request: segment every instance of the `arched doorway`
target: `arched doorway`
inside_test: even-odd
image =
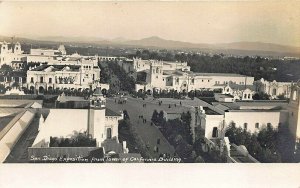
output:
[[[188,89],[188,85],[186,81],[183,81],[180,89],[181,89],[181,91],[185,90],[186,92]]]
[[[29,90],[31,91],[28,91],[32,94],[34,94],[34,90],[35,90],[34,86],[30,86]]]
[[[52,94],[53,93],[53,89],[50,85],[47,90],[48,94]]]
[[[40,86],[38,92],[39,90],[39,94],[44,94],[45,89],[43,88],[45,87]]]
[[[102,89],[101,91],[103,95],[107,95],[107,90],[106,89]]]

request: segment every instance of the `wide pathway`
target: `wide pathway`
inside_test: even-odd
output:
[[[168,153],[172,156],[175,151],[173,146],[169,144],[169,143],[156,126],[151,126],[151,119],[153,112],[155,109],[159,112],[162,110],[170,111],[179,112],[179,113],[188,111],[189,109],[178,104],[172,104],[170,109],[168,104],[163,103],[160,107],[158,104],[158,100],[148,99],[145,100],[128,97],[127,104],[121,104],[115,103],[115,100],[111,98],[107,98],[107,107],[117,112],[121,110],[127,110],[130,118],[131,123],[136,127],[138,133],[146,144],[147,144],[151,147],[149,149],[153,157],[158,157],[160,153]],[[143,123],[142,119],[138,118],[141,115],[146,119],[146,123]],[[159,153],[153,151],[156,145],[159,149]],[[157,139],[160,139],[160,144],[157,144]],[[146,104],[146,107],[143,107],[143,104]]]

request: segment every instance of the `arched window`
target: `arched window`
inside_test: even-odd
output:
[[[255,128],[259,129],[259,123],[255,123]]]

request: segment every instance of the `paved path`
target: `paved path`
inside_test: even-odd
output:
[[[154,100],[150,98],[148,98],[145,100],[128,97],[127,104],[119,104],[115,103],[114,99],[107,98],[107,107],[115,111],[127,110],[130,118],[131,123],[136,126],[138,134],[139,134],[145,143],[150,145],[150,151],[153,157],[158,157],[159,153],[168,153],[172,156],[175,151],[173,146],[169,144],[169,143],[156,126],[151,126],[151,119],[153,112],[156,109],[159,113],[161,110],[177,112],[180,113],[185,112],[189,110],[189,108],[184,106],[180,106],[180,101],[172,100],[167,103],[163,102],[161,106],[158,105],[158,100]],[[142,119],[139,118],[140,115],[143,115],[147,122],[143,123]],[[158,146],[159,152],[153,152],[154,146]],[[160,145],[157,144],[157,139],[160,139]],[[146,107],[143,107],[143,104],[146,104]],[[169,104],[172,104],[170,109]],[[176,107],[174,106],[176,102]]]

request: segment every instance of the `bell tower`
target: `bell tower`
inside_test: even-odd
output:
[[[105,126],[105,114],[106,100],[104,96],[102,95],[101,90],[98,86],[95,91],[90,98],[90,103],[88,111],[88,133],[92,138],[96,139],[97,145],[98,146],[100,146],[103,141],[105,140],[104,136]]]
[[[291,93],[290,100],[288,106],[288,110],[289,114],[288,119],[289,117],[288,123],[289,121],[289,127],[292,134],[295,138],[298,143],[300,140],[300,110],[299,112],[300,104],[300,82],[298,81],[297,83],[293,83],[291,87]]]
[[[14,46],[14,53],[18,55],[22,54],[21,45],[18,41]]]
[[[151,61],[150,68],[150,81],[151,79],[150,85],[153,87],[162,87],[164,82],[163,81],[163,63],[161,61],[153,60],[149,60]]]

